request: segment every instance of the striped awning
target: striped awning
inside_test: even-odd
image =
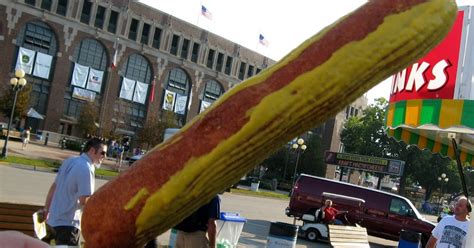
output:
[[[454,150],[452,144],[452,137],[456,139],[460,153],[461,161],[474,166],[474,100],[427,99],[408,100],[391,103],[388,107],[386,122],[389,135],[408,144],[414,144],[423,149],[427,149],[435,153],[450,157],[454,159]]]

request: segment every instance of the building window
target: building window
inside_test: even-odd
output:
[[[142,31],[141,38],[140,42],[147,45],[148,44],[150,28],[151,27],[150,24],[144,23],[143,26]]]
[[[232,64],[233,58],[229,56],[228,56],[226,61],[225,70],[225,74],[230,75],[231,73]]]
[[[84,66],[87,66],[96,70],[105,72],[107,67],[107,58],[106,51],[103,45],[94,39],[83,39],[80,43],[74,50],[73,59],[74,62]],[[65,90],[64,99],[63,114],[66,116],[71,117],[77,120],[79,117],[85,104],[85,101],[72,97],[74,86],[69,85]],[[96,92],[97,95],[95,99],[95,105],[100,106],[100,92]],[[106,79],[106,74],[103,75],[102,82],[102,87],[106,86],[105,85]],[[72,67],[71,71],[71,75],[74,67],[74,63],[70,66]]]
[[[143,124],[145,121],[146,113],[145,115],[147,109],[145,104],[135,102],[126,100],[119,98],[116,102],[114,109],[114,115],[120,120],[117,122],[121,123],[126,130],[134,132],[138,131],[138,129],[143,128]],[[151,68],[149,62],[142,56],[138,54],[133,54],[127,58],[127,62],[123,66],[122,71],[124,72],[123,77],[144,83],[148,84],[152,81]],[[148,87],[148,92],[150,92],[150,87]]]
[[[247,78],[249,78],[253,76],[254,70],[254,66],[250,65],[248,67],[247,74]]]
[[[33,50],[54,56],[56,55],[57,48],[57,44],[56,39],[50,27],[45,24],[46,23],[34,21],[26,24],[19,33],[17,40],[17,45]]]
[[[171,54],[176,55],[177,55],[179,42],[180,38],[178,35],[173,35],[170,51]]]
[[[217,82],[213,80],[211,80],[206,83],[203,94],[202,99],[204,101],[211,103],[218,99],[223,93],[223,87]]]
[[[58,0],[57,9],[56,8],[56,13],[63,16],[66,16],[68,3],[68,0]]]
[[[130,24],[128,37],[130,40],[134,40],[135,41],[137,37],[137,33],[139,21],[135,19],[132,19],[132,20]]]
[[[92,39],[83,39],[74,51],[74,60],[75,62],[85,66],[88,66],[101,71],[105,71],[107,67],[107,60],[106,51],[102,44],[97,41],[98,40]]]
[[[257,67],[255,75],[256,74],[258,74],[262,71],[260,70],[262,69],[258,68]]]
[[[119,13],[117,12],[112,10],[110,13],[109,21],[107,29],[108,32],[113,33],[115,34],[116,32],[118,19]]]
[[[192,51],[191,60],[192,62],[197,63],[198,57],[199,55],[200,45],[199,43],[195,43],[194,42]]]
[[[24,47],[32,50],[50,55],[54,57],[57,52],[57,43],[56,38],[51,28],[43,22],[35,21],[27,23],[25,26],[23,26],[16,38],[18,46]],[[30,97],[29,106],[32,107],[41,114],[45,115],[49,96],[50,86],[52,79],[52,77],[45,79],[30,75],[27,75],[28,84],[31,84],[32,90]],[[31,124],[34,129],[39,128],[39,123],[36,122]],[[54,71],[54,58],[49,71]]]
[[[213,68],[214,61],[215,51],[212,49],[210,49],[208,53],[207,61],[206,66],[211,69]]]
[[[155,28],[155,32],[154,33],[152,47],[157,48],[155,49],[160,49],[161,33],[163,31],[159,28]]]
[[[239,70],[238,78],[241,80],[243,80],[245,75],[246,63],[242,62],[241,62]]]
[[[90,17],[92,5],[93,4],[89,1],[84,1],[83,3],[81,15],[80,20],[82,23],[89,24],[91,15]]]
[[[224,55],[223,53],[218,53],[216,64],[216,71],[217,71],[221,72],[222,70],[223,65]]]
[[[166,90],[176,93],[175,99],[186,97],[186,102],[185,106],[189,106],[188,105],[190,100],[189,97],[190,89],[189,78],[183,70],[178,68],[175,68],[171,70],[166,79]],[[187,107],[183,109],[179,109],[176,103],[172,108],[167,110],[174,111],[177,117],[177,121],[181,126],[185,125],[187,112]],[[164,104],[164,100],[165,94],[163,94],[162,106]]]
[[[51,0],[42,0],[41,4],[41,8],[45,10],[49,11],[51,10],[52,2]]]
[[[187,59],[189,51],[189,42],[191,42],[187,39],[184,39],[182,44],[181,51],[181,57],[185,59]]]
[[[30,5],[35,6],[36,2],[35,0],[25,0],[25,3]]]
[[[105,16],[105,14],[106,8],[102,6],[98,6],[97,10],[96,15],[94,26],[100,29],[102,29],[104,24]]]

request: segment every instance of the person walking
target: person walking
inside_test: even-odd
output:
[[[24,150],[29,142],[30,138],[31,131],[31,127],[29,127],[25,129],[22,134],[22,150]]]
[[[106,155],[107,147],[103,141],[97,138],[92,138],[86,143],[84,151],[80,156],[76,156],[66,159],[62,164],[54,181],[49,190],[45,203],[44,213],[47,219],[47,224],[53,228],[56,245],[79,246],[80,225],[82,210],[89,198],[93,194],[95,187],[95,169],[99,167]]]
[[[469,223],[468,214],[471,212],[472,208],[471,204],[465,196],[460,196],[455,204],[453,216],[445,216],[432,231],[432,234],[425,248],[449,248],[451,247],[466,248],[466,238],[468,231]]]

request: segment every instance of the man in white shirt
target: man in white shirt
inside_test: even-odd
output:
[[[78,246],[80,231],[80,222],[82,213],[82,209],[91,195],[93,194],[95,186],[95,168],[100,166],[107,153],[107,147],[103,141],[97,138],[93,138],[86,143],[84,151],[81,155],[66,159],[61,166],[55,180],[48,193],[44,211],[47,217],[47,223],[54,229],[56,245]]]
[[[456,202],[454,210],[454,216],[445,216],[432,231],[432,234],[425,248],[466,248],[466,238],[468,231],[469,223],[469,219],[467,219],[468,213],[471,212],[471,205],[467,198],[462,195]]]

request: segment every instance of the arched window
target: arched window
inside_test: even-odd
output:
[[[55,56],[57,52],[57,40],[54,32],[46,23],[39,21],[32,21],[25,24],[21,29],[16,38],[17,51],[17,55],[24,54],[29,54],[32,59],[30,65],[30,70],[26,69],[28,84],[32,86],[32,91],[30,97],[30,107],[34,108],[38,113],[45,115],[49,96],[50,86],[54,78],[52,78],[55,66]],[[28,123],[35,131],[39,126],[40,120],[31,118],[29,118]],[[18,65],[18,56],[14,58],[16,59],[15,68],[19,66],[22,68],[29,65]],[[14,71],[15,67],[11,70]]]
[[[199,111],[199,113],[203,111],[223,94],[223,88],[220,83],[214,80],[207,81],[201,95],[201,105]]]
[[[146,109],[149,92],[151,89],[150,85],[152,80],[152,73],[150,64],[143,55],[133,54],[128,57],[127,61],[123,66],[121,72],[123,72],[119,96],[114,107],[114,117],[112,121],[121,125],[116,125],[124,128],[125,133],[133,135],[139,128],[143,128],[143,124],[146,118]]]
[[[177,115],[177,120],[179,125],[184,125],[186,121],[187,109],[190,99],[189,100],[190,88],[189,78],[183,69],[175,68],[168,73],[166,80],[166,84],[165,91],[163,95],[162,106],[163,110],[172,111]]]
[[[84,39],[75,48],[73,58],[73,62],[71,66],[71,82],[66,89],[64,97],[64,103],[63,114],[67,117],[77,120],[79,117],[86,102],[89,101],[94,102],[94,105],[100,106],[101,94],[105,85],[106,80],[107,58],[106,51],[103,45],[95,39]],[[79,71],[83,72],[81,77],[76,76]]]

